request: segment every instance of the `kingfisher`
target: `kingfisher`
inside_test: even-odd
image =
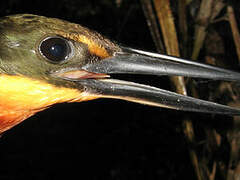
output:
[[[104,37],[98,33],[80,25],[58,19],[29,14],[18,14],[0,18],[0,134],[38,112],[58,103],[87,101],[99,98],[112,98],[125,100],[148,105],[174,109],[178,110],[230,115],[240,115],[240,109],[235,108],[179,94],[166,90],[151,86],[128,81],[120,80],[111,78],[111,74],[132,74],[163,76],[163,75],[178,76],[240,82],[240,73],[225,69],[180,58],[121,46]]]

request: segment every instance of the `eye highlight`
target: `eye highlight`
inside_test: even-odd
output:
[[[39,50],[40,54],[48,60],[54,63],[59,63],[68,59],[73,56],[73,46],[71,42],[66,39],[57,36],[53,37],[50,37],[43,39],[39,46]]]

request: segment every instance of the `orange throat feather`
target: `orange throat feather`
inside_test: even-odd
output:
[[[86,92],[81,92],[76,89],[67,88],[63,87],[57,87],[53,85],[46,82],[25,77],[15,75],[13,76],[1,74],[0,77],[0,129],[0,133],[5,131],[16,125],[24,120],[38,112],[47,108],[52,105],[57,103],[70,102],[79,102],[99,98],[95,95],[93,95]]]

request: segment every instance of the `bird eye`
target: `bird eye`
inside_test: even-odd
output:
[[[63,38],[59,37],[49,37],[45,39],[40,43],[39,48],[40,54],[49,60],[55,63],[57,63],[61,62],[70,58],[73,53],[73,50],[71,42]]]

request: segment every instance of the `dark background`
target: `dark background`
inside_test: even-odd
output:
[[[94,179],[114,179],[118,180],[135,179],[168,179],[195,178],[188,152],[189,147],[185,141],[181,126],[183,117],[192,117],[195,121],[195,127],[201,127],[203,123],[211,119],[211,115],[204,115],[197,113],[188,113],[146,106],[118,100],[102,99],[88,102],[57,105],[37,114],[3,134],[0,140],[0,179],[57,179],[61,178]],[[46,0],[0,0],[0,16],[21,13],[29,13],[59,18],[83,25],[95,30],[110,38],[124,45],[137,48],[154,51],[154,46],[139,1],[123,1],[119,7],[117,1],[107,0],[100,1],[96,0],[89,1],[79,0],[60,0],[56,1]],[[157,86],[163,88],[170,88],[169,82],[164,78],[144,78],[139,76],[138,81],[147,83],[154,81]]]

